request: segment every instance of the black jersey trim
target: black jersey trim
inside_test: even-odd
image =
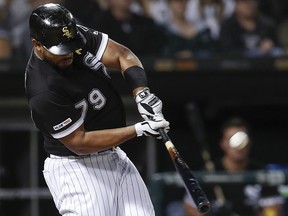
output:
[[[73,125],[66,129],[58,133],[52,134],[50,134],[54,137],[53,138],[57,139],[62,138],[70,134],[76,130],[78,128],[84,123],[84,119],[82,118],[80,118],[80,119],[73,124]]]

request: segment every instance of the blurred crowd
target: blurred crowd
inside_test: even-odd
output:
[[[62,4],[72,12],[78,23],[108,34],[110,38],[127,46],[139,56],[161,56],[177,58],[202,58],[218,56],[253,57],[276,57],[286,55],[288,50],[288,16],[286,12],[288,8],[288,0],[158,0],[49,0],[0,0],[0,59],[17,61],[17,64],[25,64],[30,55],[32,47],[28,26],[29,16],[33,8],[41,4],[50,2]]]

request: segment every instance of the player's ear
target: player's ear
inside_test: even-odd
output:
[[[32,43],[33,45],[36,49],[40,49],[40,47],[42,47],[41,43],[34,39],[32,39]]]
[[[35,39],[32,39],[32,43],[36,52],[38,52],[38,54],[43,53],[43,47],[41,43]]]

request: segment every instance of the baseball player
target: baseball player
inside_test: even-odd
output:
[[[66,216],[151,216],[155,214],[147,189],[138,171],[126,155],[118,146],[126,141],[139,136],[155,136],[159,138],[158,128],[169,131],[169,124],[162,115],[162,101],[148,89],[145,72],[138,58],[127,48],[108,38],[106,34],[80,25],[76,25],[75,20],[70,12],[61,5],[49,3],[40,6],[33,10],[30,17],[29,24],[31,37],[34,47],[26,68],[25,87],[33,121],[44,137],[44,147],[48,155],[44,165],[43,174],[59,213]],[[126,127],[124,109],[120,96],[110,83],[110,77],[105,68],[112,68],[121,71],[135,98],[138,109],[145,121]]]

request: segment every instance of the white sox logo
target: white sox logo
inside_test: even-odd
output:
[[[68,27],[64,27],[62,28],[63,36],[66,36],[68,38],[72,38],[72,34],[69,30]]]

